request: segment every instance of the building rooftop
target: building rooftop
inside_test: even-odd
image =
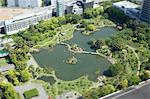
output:
[[[46,7],[42,7],[31,9],[17,8],[0,8],[0,21],[11,20],[12,19],[16,20],[21,19],[28,17],[35,16],[33,15],[38,15],[48,12],[46,11],[50,11],[54,8],[52,6],[48,6]]]
[[[128,88],[125,90],[119,91],[115,93],[113,93],[99,99],[149,99],[150,95],[150,80],[146,80],[148,81],[143,82],[140,84],[136,86],[131,86],[133,87]]]
[[[31,11],[29,9],[17,8],[0,8],[0,20],[7,20],[11,19],[16,16],[20,15],[24,13],[28,13]]]
[[[140,7],[140,6],[131,2],[127,1],[122,1],[118,2],[112,4],[121,8],[136,8]]]

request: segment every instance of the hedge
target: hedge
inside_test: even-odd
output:
[[[23,94],[25,98],[25,99],[29,99],[36,96],[39,96],[39,93],[37,89],[35,88],[24,92]]]

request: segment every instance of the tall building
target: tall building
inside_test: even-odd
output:
[[[64,0],[57,0],[56,3],[57,5],[56,10],[56,14],[57,16],[61,16],[65,15],[65,5]]]
[[[7,0],[7,7],[18,7],[19,6],[18,1],[19,0]]]
[[[51,1],[51,5],[56,6],[56,2],[57,0],[50,0]],[[59,1],[59,0],[58,1]],[[61,0],[60,0],[61,1]]]
[[[49,6],[51,4],[51,0],[43,0],[44,6]]]
[[[141,20],[148,22],[150,25],[150,0],[144,0],[143,5],[143,6],[141,14]]]
[[[41,7],[42,5],[42,0],[7,0],[7,4],[9,4],[6,6],[11,7],[17,7],[26,8],[30,8]]]

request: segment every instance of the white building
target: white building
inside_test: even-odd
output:
[[[6,33],[6,34],[10,35],[18,32],[27,28],[29,28],[30,25],[36,24],[40,21],[48,19],[52,17],[52,14],[53,8],[49,7],[45,7],[41,8],[28,9],[16,8],[1,8],[0,11],[1,15],[0,16],[0,34]]]
[[[56,7],[56,14],[57,16],[61,16],[65,15],[65,4],[64,0],[57,0],[56,3],[57,4]]]
[[[56,0],[51,0],[51,4],[52,6],[56,6]]]
[[[128,1],[121,1],[119,2],[113,3],[113,6],[121,10],[128,16],[132,18],[138,19],[140,14],[139,14],[141,6]]]
[[[18,0],[7,0],[7,7],[17,7],[18,5]]]
[[[9,4],[6,6],[11,7],[17,7],[26,8],[30,8],[41,7],[42,5],[42,0],[7,0],[7,4]]]

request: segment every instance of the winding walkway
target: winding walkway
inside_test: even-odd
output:
[[[125,45],[132,50],[136,57],[138,62],[138,66],[137,75],[139,75],[141,68],[141,62],[139,56],[135,51],[135,48],[132,47],[128,45]]]

